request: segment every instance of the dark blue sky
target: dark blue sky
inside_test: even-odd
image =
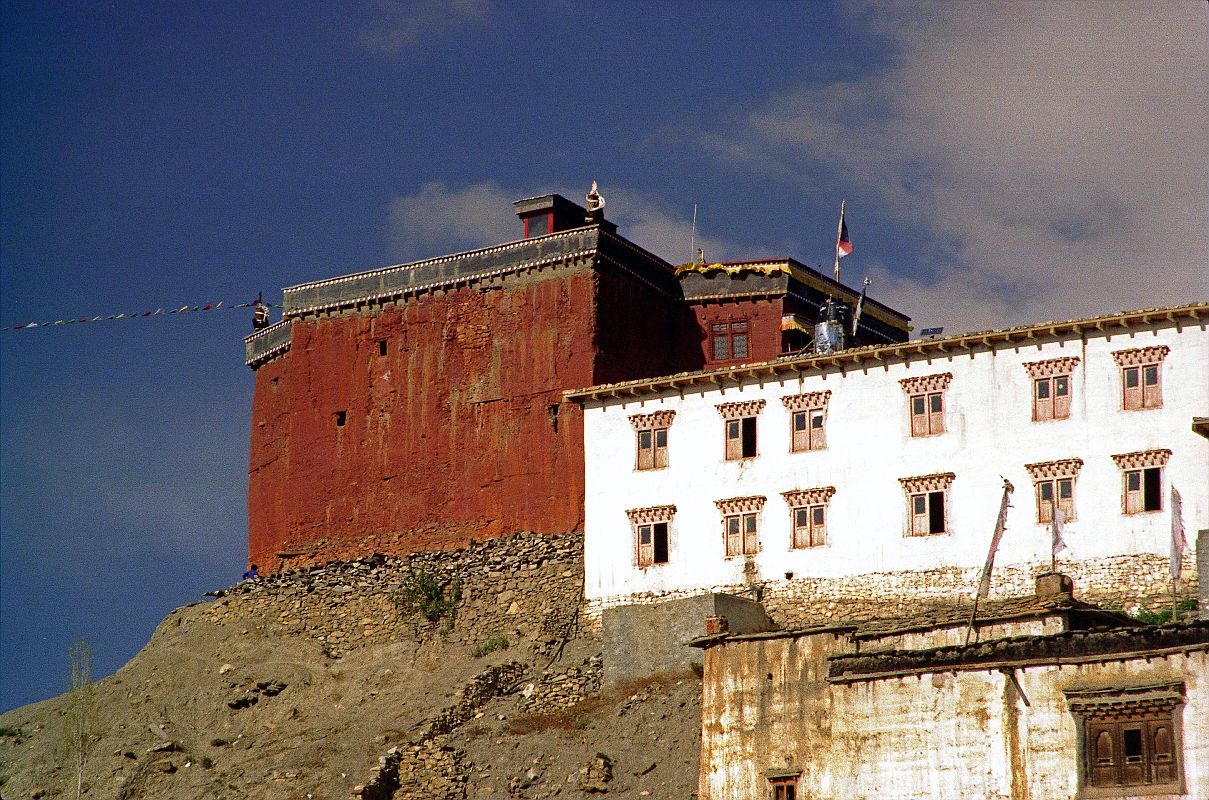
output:
[[[0,4],[0,325],[277,296],[282,286],[515,237],[511,200],[556,190],[578,200],[596,178],[623,233],[672,260],[686,260],[693,203],[700,204],[699,238],[712,258],[778,254],[829,264],[839,200],[846,197],[855,253],[844,262],[850,284],[872,274],[874,296],[913,315],[918,325],[993,326],[1204,299],[1206,292],[1206,14],[1203,4],[1160,5],[1144,20],[1131,19],[1125,6],[1052,4],[1026,10],[982,4],[888,9],[862,4],[417,2],[346,4]],[[248,313],[223,311],[0,333],[0,709],[61,692],[73,635],[93,642],[97,674],[110,673],[138,650],[167,611],[239,578],[245,556],[247,443],[252,373],[241,365]]]

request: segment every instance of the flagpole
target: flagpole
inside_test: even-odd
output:
[[[983,569],[971,612],[965,637],[965,642],[967,646],[974,631],[980,600],[984,596],[989,594],[990,583],[995,553],[1006,528],[1007,511],[1010,506],[1010,496],[1015,489],[1009,480],[1003,477],[1003,493],[995,527],[992,537],[986,563]]]
[[[841,212],[837,226],[836,249],[834,265],[834,279],[838,284],[840,281],[840,256],[838,246],[839,240],[842,234],[843,223],[845,210],[845,200],[841,201]]]

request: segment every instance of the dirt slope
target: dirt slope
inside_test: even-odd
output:
[[[484,656],[433,627],[418,626],[414,636],[352,649],[339,658],[305,631],[285,631],[272,619],[248,619],[241,625],[219,625],[205,618],[206,603],[170,613],[144,649],[117,673],[94,684],[93,738],[88,749],[84,796],[96,800],[230,798],[276,800],[312,798],[524,798],[601,796],[688,799],[697,784],[700,681],[693,675],[667,677],[617,692],[596,693],[570,708],[542,714],[541,709],[567,703],[599,676],[599,643],[588,634],[569,641],[553,662],[521,634],[508,647]],[[71,696],[62,696],[0,715],[0,794],[7,799],[74,797],[76,778],[63,728]]]

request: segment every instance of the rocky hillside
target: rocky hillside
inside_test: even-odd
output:
[[[105,800],[223,798],[413,800],[611,796],[689,799],[697,785],[701,683],[696,675],[657,676],[642,684],[602,691],[599,634],[578,617],[582,548],[577,536],[558,539],[519,535],[444,554],[338,563],[234,587],[214,600],[176,610],[165,619],[144,649],[121,670],[83,690],[0,715],[0,796],[10,799],[75,797],[77,782],[75,752],[65,733],[68,719],[83,712],[88,724],[83,797]]]

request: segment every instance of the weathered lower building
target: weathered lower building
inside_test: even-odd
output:
[[[1040,579],[1036,597],[989,603],[979,614],[972,643],[966,644],[969,610],[864,625],[701,637],[695,643],[705,649],[700,794],[702,800],[798,799],[829,800],[1064,799],[1147,796],[1209,798],[1209,624],[1120,627],[1128,620],[1075,601],[1057,575]]]

